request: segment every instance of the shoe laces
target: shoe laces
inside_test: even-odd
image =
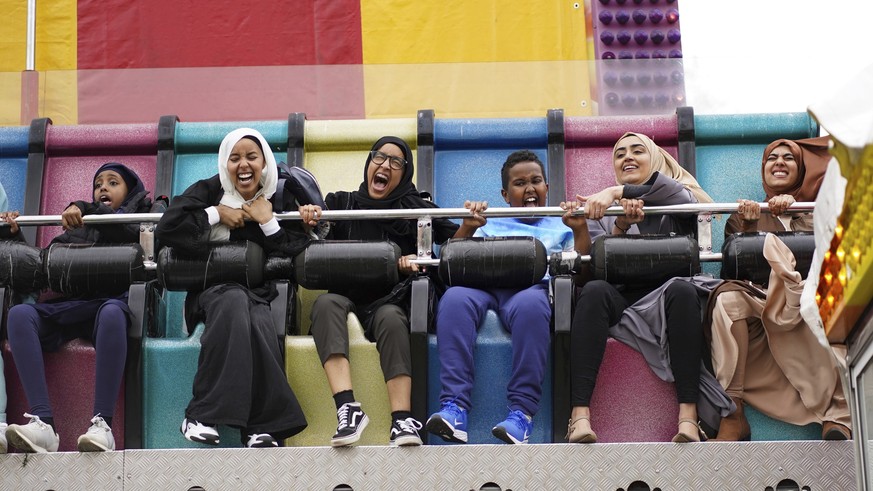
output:
[[[531,422],[524,413],[518,410],[511,410],[506,420],[513,422],[517,426],[523,430],[530,426]]]
[[[345,428],[349,426],[349,418],[350,404],[346,403],[341,406],[337,411],[338,423],[338,428]]]
[[[47,429],[51,429],[51,425],[41,420],[39,416],[33,415],[28,413],[24,413],[24,417],[31,419],[28,425],[35,425],[41,430]]]
[[[461,407],[456,404],[454,400],[446,401],[441,404],[441,412],[449,413],[453,418],[457,419],[464,411]]]
[[[90,420],[92,424],[88,431],[89,433],[93,432],[102,431],[111,431],[111,429],[106,423],[104,419],[99,414],[96,415]]]
[[[402,432],[409,433],[413,433],[418,434],[418,431],[422,429],[423,425],[415,419],[410,417],[402,420],[398,419],[396,423]]]

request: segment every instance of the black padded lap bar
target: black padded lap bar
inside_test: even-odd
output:
[[[532,237],[472,237],[474,238],[451,239],[442,247],[439,269],[440,278],[449,286],[463,286],[482,289],[489,288],[524,288],[534,285],[543,279],[548,265],[545,248],[540,241]]]
[[[45,278],[42,267],[41,251],[37,248],[30,246],[23,242],[13,241],[0,241],[0,286],[7,287],[19,292],[28,293],[40,290],[45,287]]]
[[[592,251],[595,278],[607,281],[614,284],[623,284],[631,286],[646,286],[659,285],[668,279],[674,277],[690,277],[700,272],[698,244],[694,238],[684,236],[631,235],[633,236],[601,236],[596,239]]]
[[[259,287],[264,281],[264,254],[261,246],[253,242],[228,242],[211,244],[207,252],[196,255],[181,253],[170,247],[165,247],[159,252],[157,261],[158,279],[164,288],[174,291],[198,291],[222,283],[237,283],[249,288]]]
[[[398,262],[401,254],[398,246],[390,241],[317,241],[312,243],[295,258],[294,268],[298,284],[308,289],[319,290],[344,290],[369,287],[380,289],[394,285],[399,281]]]
[[[145,280],[146,274],[143,262],[143,250],[139,244],[119,244],[115,245],[93,244],[51,244],[44,253],[44,269],[48,286],[51,290],[71,296],[88,295],[118,295],[129,289],[132,283]]]
[[[762,254],[766,233],[737,233],[730,236],[725,240],[722,250],[723,258],[721,275],[722,279],[731,279],[748,280],[760,285],[768,285],[771,267]],[[802,277],[806,278],[810,268],[815,247],[814,236],[812,232],[779,232],[774,234],[785,243],[795,256],[796,263],[795,270],[801,273]]]

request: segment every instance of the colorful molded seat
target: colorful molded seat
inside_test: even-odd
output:
[[[184,416],[184,410],[191,398],[193,381],[200,350],[199,338],[203,331],[204,325],[196,326],[190,338],[184,322],[183,311],[185,292],[164,292],[157,309],[156,321],[143,336],[142,372],[143,390],[143,448],[171,448],[204,447],[184,439],[178,429]],[[270,144],[278,160],[286,160],[288,136],[288,121],[268,121],[264,122],[175,123],[172,163],[170,195],[175,197],[196,181],[217,174],[217,152],[221,141],[228,132],[240,127],[251,127],[261,132]],[[221,447],[241,447],[238,430],[220,427]]]
[[[487,200],[490,207],[508,206],[502,197],[501,167],[507,156],[515,150],[527,149],[536,153],[546,167],[547,175],[555,163],[549,161],[549,131],[547,117],[538,118],[486,119],[437,119],[434,124],[433,165],[434,201],[442,207],[462,208],[465,200]],[[512,354],[511,339],[494,311],[489,311],[479,329],[475,351],[474,386],[468,424],[468,443],[500,443],[491,433],[491,429],[506,418],[508,410],[506,388],[512,368]],[[531,443],[551,442],[553,429],[552,412],[552,361],[549,357],[539,412],[535,415]],[[435,335],[430,335],[428,345],[428,414],[439,411],[441,386],[439,381],[440,363]],[[427,439],[430,444],[444,444],[443,440],[432,436]]]
[[[364,164],[371,146],[382,136],[391,135],[403,138],[416,151],[416,120],[404,119],[306,121],[304,132],[304,144],[305,152],[300,160],[290,159],[289,163],[305,167],[315,175],[323,193],[357,190],[364,177]],[[298,332],[286,338],[286,370],[289,382],[300,402],[309,423],[307,429],[286,441],[291,446],[328,446],[337,426],[335,404],[312,338],[309,334],[311,305],[323,291],[312,291],[299,287]],[[370,422],[357,445],[387,445],[391,423],[387,392],[375,344],[365,338],[360,324],[355,314],[349,314],[351,375],[356,398],[361,402]]]
[[[31,140],[27,179],[27,199],[22,213],[28,215],[59,215],[73,200],[92,200],[89,190],[94,171],[105,162],[118,161],[134,169],[150,191],[154,188],[156,178],[157,124],[52,126],[49,119],[34,120],[31,129]],[[93,414],[95,352],[90,342],[76,340],[62,347],[57,352],[45,354],[46,372],[55,420],[59,431],[61,451],[75,450],[77,437],[85,431]],[[136,312],[129,343],[127,388],[122,388],[113,421],[113,431],[118,449],[140,447],[138,403],[125,407],[125,392],[138,398],[138,387],[131,387],[131,376],[139,366],[136,327],[144,315],[141,304]],[[22,415],[28,408],[7,343],[3,342],[7,374],[10,422],[24,422]],[[34,235],[32,228],[22,230],[29,241],[43,248],[55,236],[62,232],[61,227],[43,227]],[[144,285],[131,289],[130,305],[145,292]],[[71,371],[79,374],[71,379],[68,375]]]

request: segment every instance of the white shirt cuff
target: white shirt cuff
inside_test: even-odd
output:
[[[212,206],[205,209],[206,214],[207,213],[209,225],[212,226],[220,222],[220,216],[218,212],[217,207]]]
[[[278,221],[274,216],[271,220],[264,224],[260,224],[260,227],[265,236],[270,236],[276,233],[280,230],[280,226]]]

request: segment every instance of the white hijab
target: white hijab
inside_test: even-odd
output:
[[[275,157],[268,143],[261,133],[251,128],[240,128],[230,132],[223,140],[218,151],[218,171],[224,195],[220,201],[220,204],[236,209],[241,209],[243,204],[251,203],[262,195],[267,199],[271,198],[275,192],[278,180],[278,170]],[[228,160],[234,146],[243,138],[248,136],[256,138],[259,142],[264,155],[265,165],[259,181],[260,187],[253,198],[249,200],[245,200],[234,186],[228,171]],[[210,234],[210,241],[229,241],[230,231],[226,226],[219,222],[212,226]]]

